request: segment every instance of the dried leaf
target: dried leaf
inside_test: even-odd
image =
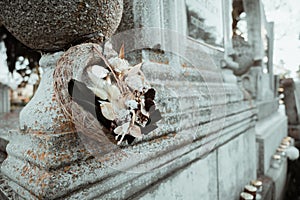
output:
[[[108,98],[108,94],[103,88],[97,87],[99,88],[93,87],[88,87],[89,89],[93,91],[93,93],[101,99],[103,100],[107,100]]]
[[[127,122],[120,126],[115,129],[114,130],[115,133],[117,134],[116,139],[117,140],[118,140],[120,135],[121,135],[121,137],[117,144],[120,145],[124,139],[125,138],[125,134],[126,136],[129,132],[130,126],[130,122]]]
[[[114,129],[114,133],[118,135],[122,135],[124,133],[123,128],[122,126],[118,126],[118,127]]]
[[[119,56],[119,58],[124,59],[125,57],[125,48],[124,43],[123,43],[120,49]]]
[[[113,105],[110,103],[107,102],[100,104],[101,110],[104,117],[109,120],[113,121],[116,117],[114,112]]]
[[[140,63],[136,65],[132,68],[125,74],[128,76],[132,76],[141,74],[141,68],[143,64],[144,63]]]
[[[139,126],[135,125],[133,125],[130,130],[130,135],[131,135],[137,138],[142,138],[143,136],[141,132],[141,130]]]

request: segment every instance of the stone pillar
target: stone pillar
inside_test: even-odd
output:
[[[80,43],[91,41],[100,42],[109,37],[115,32],[122,16],[123,0],[101,1],[96,0],[78,1],[51,1],[39,2],[30,0],[14,2],[5,0],[0,2],[0,21],[22,42],[33,49],[44,52],[39,64],[45,71],[38,89],[35,95],[32,99],[20,113],[20,130],[10,132],[10,142],[7,147],[8,158],[2,164],[1,171],[5,176],[9,185],[20,199],[65,199],[75,191],[82,187],[99,180],[104,175],[99,172],[101,165],[100,161],[93,160],[82,144],[71,118],[64,115],[54,92],[54,85],[53,74],[57,61],[62,54],[61,50]],[[81,199],[86,196],[82,194]]]

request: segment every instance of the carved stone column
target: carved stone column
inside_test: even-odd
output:
[[[87,41],[100,42],[112,35],[118,26],[122,15],[123,1],[119,0],[106,1],[102,0],[72,1],[45,1],[41,2],[36,0],[14,1],[0,1],[0,20],[13,35],[26,45],[34,49],[44,52],[51,52],[42,56],[40,63],[45,72],[35,96],[20,113],[20,129],[10,133],[11,141],[7,147],[8,158],[2,163],[1,170],[8,180],[9,185],[20,199],[54,199],[61,198],[66,199],[70,193],[100,177],[100,175],[94,175],[96,169],[100,169],[99,162],[89,160],[90,155],[83,146],[72,122],[63,113],[54,92],[54,85],[53,74],[57,61],[64,52],[58,52],[73,45]]]

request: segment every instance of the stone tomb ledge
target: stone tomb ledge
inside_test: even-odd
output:
[[[258,174],[261,175],[265,175],[269,169],[272,155],[276,153],[276,149],[278,148],[280,144],[282,139],[286,136],[287,136],[287,117],[283,114],[281,112],[277,111],[268,117],[258,121],[256,125],[256,139],[258,150],[258,166],[257,168],[259,169]]]
[[[225,116],[225,123],[220,131],[218,126],[211,126],[215,123],[220,123],[219,119],[209,123],[203,124],[201,130],[210,130],[207,135],[193,134],[199,130],[199,127],[195,127],[167,135],[163,138],[153,139],[146,142],[139,143],[123,150],[129,155],[133,152],[142,157],[140,160],[133,157],[124,157],[112,154],[111,159],[104,162],[100,162],[96,159],[90,156],[78,142],[78,134],[74,133],[50,134],[52,133],[44,134],[35,133],[28,135],[17,132],[10,133],[13,138],[7,148],[9,156],[4,162],[5,163],[2,167],[2,173],[10,179],[9,184],[22,198],[29,199],[88,199],[97,198],[101,199],[106,198],[115,199],[134,198],[135,195],[146,189],[150,185],[202,158],[211,152],[215,149],[241,134],[254,127],[254,121],[253,108],[249,107],[244,110],[232,115]],[[116,169],[126,162],[126,166],[121,167],[122,171]],[[245,155],[241,152],[237,152],[238,155]],[[233,106],[231,107],[242,108],[239,106]],[[16,172],[11,175],[11,171]]]
[[[284,158],[281,163],[280,168],[276,169],[272,168],[269,169],[266,175],[270,177],[272,177],[272,179],[274,183],[274,190],[275,190],[273,194],[274,199],[279,200],[283,200],[285,195],[286,184],[287,176],[288,165],[287,158]]]
[[[278,111],[263,119],[258,121],[256,125],[256,136],[257,149],[258,154],[257,157],[258,175],[264,175],[272,178],[274,182],[274,186],[275,190],[274,194],[274,198],[279,200],[283,199],[284,192],[287,173],[287,162],[286,158],[282,159],[282,163],[279,169],[275,169],[271,167],[271,163],[272,155],[276,153],[276,149],[278,148],[280,144],[282,139],[287,135],[287,117],[283,113],[278,110]]]

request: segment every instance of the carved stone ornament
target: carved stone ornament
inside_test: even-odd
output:
[[[15,37],[27,46],[35,50],[50,51],[57,51],[68,47],[73,44],[77,44],[86,41],[102,41],[104,38],[109,37],[114,33],[118,26],[122,16],[123,4],[123,0],[71,0],[47,0],[43,1],[37,0],[30,0],[16,1],[4,0],[0,2],[0,18],[3,24]]]

